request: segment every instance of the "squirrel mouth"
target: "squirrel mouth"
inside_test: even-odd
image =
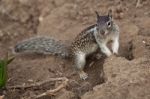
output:
[[[108,31],[101,31],[100,33],[105,36],[106,35],[108,34]]]

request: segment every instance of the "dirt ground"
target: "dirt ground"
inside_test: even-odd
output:
[[[50,78],[67,77],[69,80],[66,87],[61,90],[50,96],[41,97],[40,99],[90,99],[94,97],[97,99],[142,99],[150,99],[150,90],[148,90],[150,85],[150,16],[150,0],[141,0],[140,5],[137,6],[137,0],[0,0],[0,54],[1,58],[5,56],[8,51],[10,55],[15,55],[15,59],[8,67],[8,81],[7,86],[14,86],[18,85],[23,86],[30,85],[38,82],[45,81]],[[85,81],[81,80],[73,68],[72,62],[70,60],[64,59],[57,57],[45,55],[25,54],[13,54],[12,50],[15,45],[22,40],[37,36],[47,36],[55,38],[58,40],[61,40],[68,45],[69,45],[76,35],[88,26],[89,26],[95,23],[96,19],[95,11],[98,11],[102,15],[107,14],[108,9],[113,9],[113,15],[114,19],[118,24],[120,28],[120,42],[119,57],[113,56],[109,58],[104,58],[96,59],[94,55],[89,58],[85,70],[89,74],[89,78]],[[56,88],[61,82],[52,82],[46,83],[36,87],[24,88],[10,89],[4,90],[5,98],[8,99],[34,99],[33,97],[47,91],[47,90]],[[100,75],[103,71],[105,75]]]

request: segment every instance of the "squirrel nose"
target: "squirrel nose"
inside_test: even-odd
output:
[[[102,30],[99,32],[103,35],[105,35],[105,31],[103,30]]]

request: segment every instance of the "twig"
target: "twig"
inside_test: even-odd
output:
[[[45,92],[41,94],[36,96],[35,98],[37,99],[38,98],[48,95],[50,96],[57,92],[63,88],[67,86],[65,85],[67,85],[69,80],[66,78],[64,78],[60,80],[65,80],[61,83],[63,84],[61,84],[56,88],[52,90],[48,90]]]
[[[141,1],[142,0],[137,0],[136,7],[137,8],[141,7],[142,6]]]
[[[55,81],[59,81],[66,80],[67,79],[68,80],[66,77],[63,77],[59,78],[50,78],[47,80],[41,82],[33,83],[35,84],[26,85],[22,85],[10,86],[5,87],[8,89],[25,89],[33,87],[37,87],[49,82]]]

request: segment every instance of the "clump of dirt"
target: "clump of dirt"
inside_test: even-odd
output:
[[[40,99],[47,99],[51,98],[58,99],[91,99],[91,97],[106,99],[117,98],[123,98],[123,96],[128,97],[133,99],[141,96],[148,97],[149,87],[149,82],[148,78],[150,75],[147,71],[149,67],[150,45],[149,29],[150,23],[148,20],[150,20],[149,14],[150,4],[149,0],[144,0],[140,3],[144,5],[139,8],[136,7],[136,0],[118,0],[114,1],[108,0],[87,0],[89,1],[81,0],[72,1],[66,0],[24,0],[0,0],[0,5],[0,56],[3,57],[8,53],[12,54],[12,48],[19,42],[24,39],[31,37],[40,36],[49,36],[62,41],[68,45],[70,44],[76,35],[82,31],[86,27],[95,23],[96,19],[95,11],[99,11],[101,15],[106,14],[109,8],[113,9],[113,13],[114,19],[118,24],[120,28],[120,42],[119,57],[114,57],[106,58],[102,57],[99,59],[95,58],[96,54],[93,55],[88,58],[85,70],[88,73],[89,77],[86,81],[81,80],[73,68],[72,62],[68,59],[63,59],[53,56],[40,55],[32,54],[23,54],[15,55],[15,59],[8,67],[8,75],[9,77],[7,86],[17,86],[15,85],[25,86],[33,84],[40,82],[45,81],[50,78],[67,77],[68,83],[66,87],[54,94],[50,96],[43,97]],[[53,82],[46,83],[36,87],[23,88],[11,89],[5,90],[4,94],[6,99],[33,99],[33,97],[42,93],[50,89],[55,89],[62,82],[58,81],[51,81]]]

